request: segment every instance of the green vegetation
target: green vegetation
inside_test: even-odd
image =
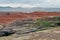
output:
[[[46,26],[48,27],[52,25],[53,24],[47,21],[45,21],[41,23],[41,25]]]
[[[43,18],[40,18],[36,19],[36,25],[38,26],[42,26],[49,27],[58,26],[60,22],[60,16],[58,16],[50,18],[53,20],[50,20],[49,17],[47,21],[45,16],[44,20]],[[49,21],[48,22],[48,20],[49,20]]]
[[[60,17],[58,16],[59,17],[55,17],[53,18],[57,21],[60,21]]]
[[[44,26],[49,27],[54,25],[54,23],[46,21],[44,21],[44,20],[40,18],[36,20],[36,25],[38,26],[42,25],[40,26]]]

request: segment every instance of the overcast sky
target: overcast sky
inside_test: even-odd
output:
[[[0,6],[5,6],[18,7],[27,7],[25,8],[29,7],[27,8],[38,7],[45,7],[45,8],[49,7],[52,8],[50,7],[55,8],[53,7],[58,8],[60,8],[60,0],[0,0]]]

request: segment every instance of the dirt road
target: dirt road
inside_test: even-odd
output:
[[[30,33],[23,36],[19,35],[20,36],[14,35],[6,37],[0,37],[0,40],[60,40],[60,28],[57,28],[53,29],[47,30],[36,32]]]

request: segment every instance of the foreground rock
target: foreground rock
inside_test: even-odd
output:
[[[35,24],[32,19],[27,19],[29,20],[21,20],[23,21],[17,20],[7,25],[2,25],[3,28],[0,29],[0,36],[7,36],[15,33],[18,34],[26,34],[31,32],[36,31],[36,28],[34,29],[31,27]]]
[[[14,31],[10,30],[0,30],[0,36],[6,36],[16,33]]]

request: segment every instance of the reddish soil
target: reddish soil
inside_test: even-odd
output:
[[[8,12],[10,13],[6,12],[0,12],[0,24],[4,24],[10,22],[14,20],[19,19],[32,18],[33,19],[41,17],[50,16],[60,16],[60,12],[35,12],[29,13],[17,12]]]

